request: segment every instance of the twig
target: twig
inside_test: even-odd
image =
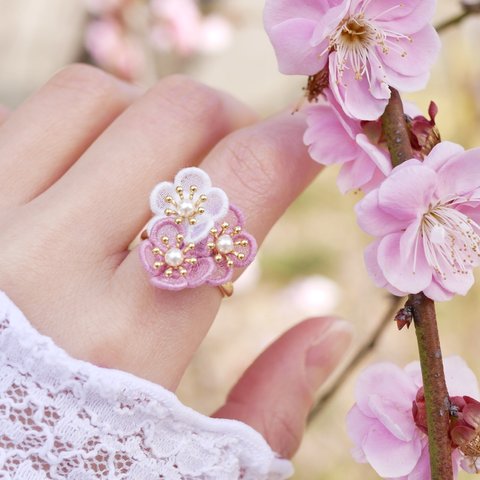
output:
[[[318,399],[311,410],[306,423],[311,423],[335,394],[338,390],[350,376],[358,365],[375,347],[377,343],[387,326],[392,325],[394,317],[400,305],[402,298],[391,295],[390,298],[390,304],[384,316],[368,338],[361,346],[333,383]]]
[[[448,433],[449,425],[449,398],[445,380],[434,302],[426,297],[423,293],[410,295],[407,303],[413,310],[425,395],[431,471],[431,480],[453,480],[451,449]],[[397,165],[413,157],[400,95],[395,89],[391,89],[392,93],[389,104],[382,118],[383,126],[393,165]]]
[[[460,23],[465,19],[470,16],[476,14],[480,14],[480,1],[475,3],[470,3],[462,2],[463,11],[455,16],[439,24],[435,27],[438,33],[440,33],[445,30]]]

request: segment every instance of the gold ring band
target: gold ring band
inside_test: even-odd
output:
[[[233,282],[228,282],[219,286],[218,287],[223,297],[230,297],[233,295],[234,291],[234,287]]]

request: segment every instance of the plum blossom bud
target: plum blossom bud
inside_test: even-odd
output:
[[[410,328],[411,323],[413,320],[413,311],[411,306],[407,305],[406,306],[399,310],[394,319],[397,324],[398,330],[402,330],[405,327]]]
[[[407,125],[409,130],[411,145],[417,158],[422,159],[429,154],[434,147],[441,141],[440,133],[435,122],[435,118],[438,113],[438,106],[433,102],[431,102],[429,108],[429,120],[421,115],[416,116],[413,118],[407,117]]]
[[[457,447],[465,456],[462,462],[462,467],[467,471],[477,474],[480,466],[479,457],[480,459],[480,402],[468,396],[456,397],[451,398],[453,414],[450,431],[450,435],[452,442],[452,446]]]

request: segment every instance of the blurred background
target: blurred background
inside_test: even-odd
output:
[[[0,103],[14,107],[64,65],[78,60],[93,63],[122,77],[147,86],[171,72],[182,72],[210,85],[229,91],[265,116],[298,103],[302,96],[303,78],[287,77],[278,74],[272,49],[262,27],[262,0],[250,0],[0,0]],[[179,389],[179,395],[185,403],[207,414],[217,408],[239,375],[257,354],[279,334],[303,318],[333,313],[353,321],[357,330],[352,352],[367,338],[388,307],[388,297],[373,286],[364,269],[362,251],[369,240],[356,226],[352,208],[359,194],[340,195],[335,185],[336,170],[332,168],[323,173],[287,213],[271,233],[257,261],[239,282],[235,296],[224,302],[218,319],[196,356]],[[378,345],[310,425],[301,448],[295,458],[296,479],[332,479],[368,480],[378,478],[369,466],[355,464],[349,454],[351,446],[345,431],[344,418],[353,401],[354,379],[359,370],[374,361],[392,361],[402,365],[417,359],[414,331],[397,332],[392,322]],[[442,33],[443,53],[434,70],[428,91],[410,97],[425,112],[431,99],[435,100],[441,110],[437,119],[443,138],[472,147],[480,144],[480,57],[477,50],[480,27],[480,17],[470,19]],[[461,354],[480,377],[479,339],[480,335],[480,289],[477,285],[469,295],[438,306],[444,355]],[[437,23],[461,11],[455,0],[438,0]]]

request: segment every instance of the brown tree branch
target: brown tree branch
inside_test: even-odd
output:
[[[444,375],[442,358],[434,302],[421,293],[409,296],[408,304],[412,308],[416,331],[425,395],[431,471],[431,480],[453,480],[451,449],[448,432],[449,424],[449,398]],[[384,131],[392,159],[392,164],[396,166],[413,157],[402,103],[400,96],[395,89],[391,89],[393,94],[382,118]]]
[[[436,319],[436,315],[434,302],[421,293],[414,295],[410,295],[407,304],[412,307],[415,325],[423,379],[425,402],[427,409],[427,426],[428,430],[432,480],[444,480],[453,479],[451,452],[451,444],[448,434],[450,419],[450,402],[445,380],[440,342]]]

